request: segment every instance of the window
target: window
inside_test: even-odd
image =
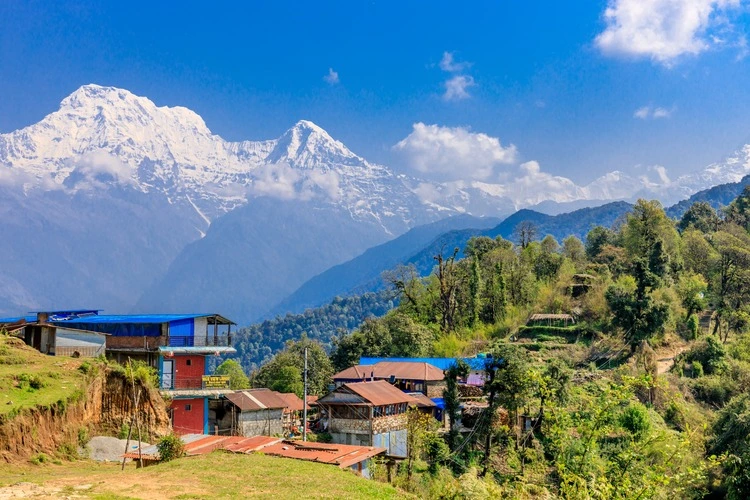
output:
[[[192,365],[192,361],[191,359],[187,359],[186,362],[186,366],[190,366]]]
[[[191,411],[192,409],[192,405],[190,404],[186,404],[184,408],[186,412],[187,411]]]

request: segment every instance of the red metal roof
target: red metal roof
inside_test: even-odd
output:
[[[282,399],[286,403],[286,407],[288,411],[303,411],[304,407],[302,399],[293,393],[278,393],[277,391],[276,395]]]
[[[284,441],[265,447],[260,452],[264,454],[337,465],[341,468],[347,468],[362,461],[385,452],[385,448],[324,443],[314,443],[295,441]]]
[[[415,399],[415,403],[418,407],[423,408],[434,408],[438,405],[428,397],[422,393],[417,392],[415,393],[408,393],[411,397]]]
[[[180,437],[184,441],[187,456],[203,455],[219,449],[237,453],[247,453],[258,452],[269,455],[317,462],[330,464],[345,468],[377,455],[385,452],[386,448],[293,441],[283,441],[279,438],[264,436],[245,437],[233,436],[218,436],[195,434]],[[142,457],[147,460],[159,460],[159,455],[157,447],[153,445],[142,449]],[[138,459],[138,451],[124,454],[125,458]]]
[[[365,380],[373,377],[376,379],[388,379],[392,376],[397,379],[404,380],[433,381],[441,381],[445,378],[443,371],[430,363],[422,362],[386,361],[382,361],[372,365],[356,365],[346,369],[332,376],[334,380]]]
[[[355,394],[361,398],[365,404],[376,406],[404,403],[416,403],[415,399],[383,380],[375,380],[377,381],[365,382],[347,383],[336,389],[327,395],[318,400],[318,405],[325,404],[337,404],[336,395],[343,393]],[[350,401],[337,401],[344,405],[357,404]]]
[[[286,408],[288,403],[276,391],[272,391],[268,389],[252,389],[254,390],[237,391],[230,393],[226,393],[226,398],[238,407],[242,411],[254,411],[266,409],[281,409]]]

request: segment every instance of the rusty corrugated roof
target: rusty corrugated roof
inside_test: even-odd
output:
[[[236,453],[247,453],[258,452],[269,455],[317,462],[330,464],[345,468],[385,452],[386,448],[293,441],[283,441],[279,438],[264,436],[243,437],[237,436],[217,436],[198,434],[188,434],[180,437],[184,443],[187,456],[203,455],[221,449]],[[142,457],[147,460],[159,460],[159,455],[156,444],[142,449]],[[125,458],[138,459],[138,451],[124,454]]]
[[[387,451],[385,448],[324,443],[314,443],[295,441],[282,441],[262,449],[260,453],[270,455],[337,465],[341,468],[346,468]]]
[[[277,396],[281,398],[286,404],[287,411],[303,411],[304,407],[302,399],[293,393],[280,393],[276,392]]]
[[[242,411],[256,411],[266,409],[282,409],[287,407],[287,403],[276,391],[272,391],[268,389],[254,389],[252,390],[237,391],[230,393],[226,393],[226,398],[238,407]]]
[[[375,380],[377,381],[348,383],[344,384],[327,395],[318,400],[318,404],[335,404],[338,402],[349,405],[354,404],[352,401],[336,401],[336,395],[343,393],[354,394],[362,399],[365,404],[375,406],[379,406],[403,403],[415,403],[415,399],[383,380]]]
[[[418,392],[412,392],[407,394],[413,398],[414,398],[416,405],[421,408],[434,408],[438,405],[428,397],[422,393]]]
[[[433,381],[441,381],[445,378],[443,371],[435,366],[425,362],[382,361],[372,365],[356,365],[346,369],[332,376],[334,380],[366,380],[373,376],[376,379],[388,379],[392,376],[397,379],[404,380]]]

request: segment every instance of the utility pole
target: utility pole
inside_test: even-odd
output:
[[[305,347],[304,352],[304,379],[303,402],[303,419],[302,423],[303,431],[303,442],[305,442],[307,438],[307,402],[308,376],[308,349],[309,348]]]

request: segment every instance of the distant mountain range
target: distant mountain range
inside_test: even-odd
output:
[[[87,84],[64,99],[59,109],[33,125],[0,136],[0,230],[5,248],[0,253],[0,314],[39,308],[98,307],[110,312],[147,311],[178,312],[216,310],[244,323],[273,311],[310,304],[337,288],[328,283],[317,292],[309,286],[294,299],[284,300],[310,278],[418,227],[448,218],[441,230],[486,230],[491,216],[501,219],[521,208],[541,203],[552,213],[582,204],[641,195],[681,199],[707,186],[738,181],[750,171],[750,145],[718,164],[673,182],[661,176],[659,182],[614,171],[581,188],[565,178],[550,176],[527,164],[527,176],[513,184],[468,182],[436,183],[394,172],[388,167],[367,162],[312,122],[301,120],[276,140],[229,142],[211,132],[199,115],[183,107],[162,107],[122,89]],[[384,249],[383,263],[402,260],[411,248],[437,237],[438,225],[418,231]],[[485,219],[454,217],[463,214]]]

